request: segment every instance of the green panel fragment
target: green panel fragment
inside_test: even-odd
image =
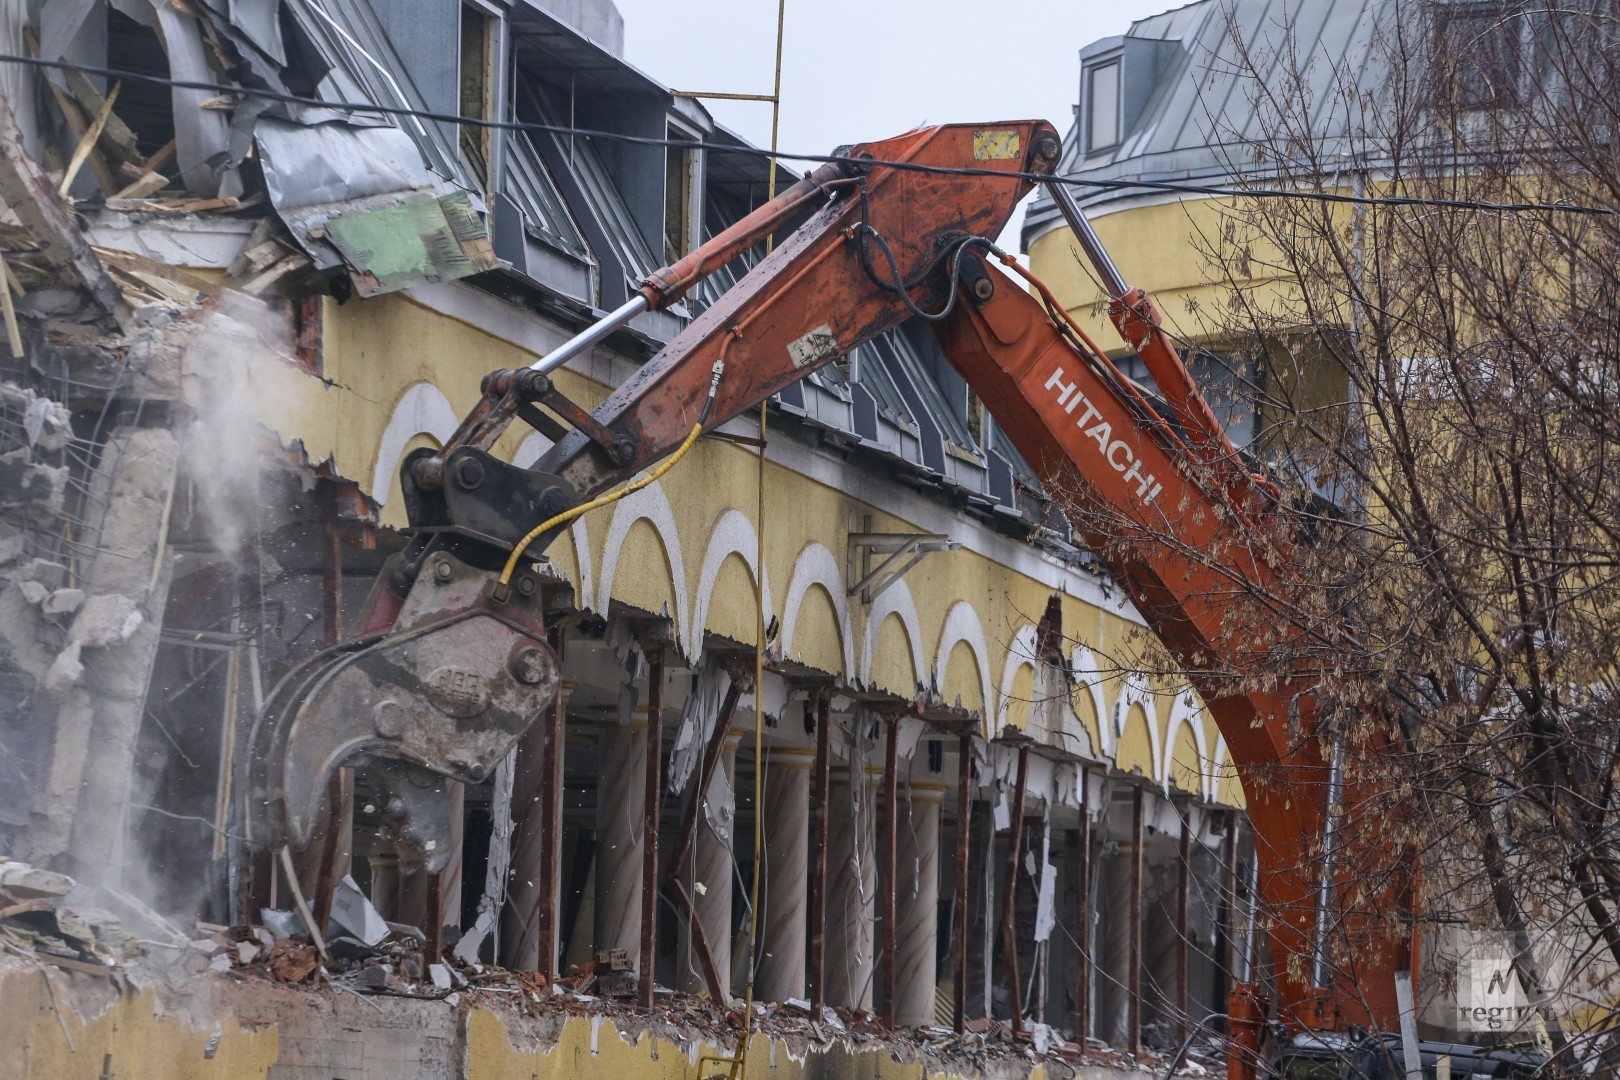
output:
[[[430,282],[453,280],[497,266],[485,227],[464,191],[441,197],[418,199],[391,207],[330,219],[325,226],[328,235],[352,270],[360,294],[369,296]]]

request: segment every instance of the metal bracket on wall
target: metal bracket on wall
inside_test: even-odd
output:
[[[861,577],[847,588],[847,595],[854,595],[859,591],[863,603],[871,604],[876,597],[902,577],[928,553],[957,550],[961,545],[944,534],[857,532],[848,536],[848,562],[850,578],[860,573]],[[874,566],[874,556],[888,556]]]

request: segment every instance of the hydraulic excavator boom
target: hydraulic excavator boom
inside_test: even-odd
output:
[[[1201,395],[1146,296],[1126,284],[1063,184],[1048,186],[1111,297],[1110,317],[1152,374],[1163,402],[1147,400],[1035,280],[1027,290],[1008,275],[1022,270],[990,242],[1033,186],[1052,177],[1061,152],[1057,131],[1041,121],[935,127],[848,149],[678,264],[651,275],[630,302],[528,370],[488,375],[480,403],[441,450],[415,452],[401,468],[413,539],[379,578],[354,640],[309,660],[279,684],[254,730],[248,807],[253,839],[264,845],[307,844],[318,827],[330,773],[360,759],[384,794],[398,837],[434,866],[448,856],[450,831],[441,778],[482,782],[556,693],[557,673],[531,560],[571,521],[614,489],[801,377],[913,317],[930,322],[942,348],[1028,462],[1067,501],[1073,523],[1187,672],[1218,724],[1242,781],[1254,830],[1276,979],[1275,1015],[1292,1031],[1396,1026],[1395,973],[1411,971],[1410,925],[1339,899],[1347,868],[1394,867],[1377,896],[1405,901],[1411,878],[1344,770],[1345,741],[1323,748],[1314,692],[1321,675],[1301,665],[1280,679],[1246,680],[1245,675],[1272,670],[1298,624],[1287,580],[1295,531],[1271,484],[1250,475]],[[799,226],[592,413],[564,398],[548,374],[645,310],[671,305],[706,275],[797,220]],[[1252,983],[1232,994],[1233,1077],[1253,1074],[1266,1008]],[[515,418],[553,437],[555,446],[528,471],[494,458],[489,448]],[[1356,754],[1379,749],[1377,735],[1354,744]]]

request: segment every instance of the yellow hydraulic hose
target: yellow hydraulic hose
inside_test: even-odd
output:
[[[574,519],[591,510],[614,503],[656,481],[677,463],[688,451],[702,433],[704,424],[714,400],[724,368],[723,362],[717,361],[713,367],[707,399],[698,421],[675,451],[644,476],[616,490],[574,507],[545,520],[531,530],[515,545],[504,566],[498,581],[498,589],[504,590],[508,585],[518,562],[531,543],[551,529]]]

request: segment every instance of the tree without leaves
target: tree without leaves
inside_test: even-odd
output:
[[[1300,547],[1287,563],[1290,627],[1264,661],[1226,675],[1251,686],[1303,670],[1319,675],[1326,723],[1353,730],[1377,722],[1365,707],[1400,724],[1405,752],[1354,763],[1358,783],[1382,788],[1391,811],[1388,839],[1419,853],[1424,870],[1422,935],[1439,943],[1447,926],[1491,931],[1507,941],[1533,1004],[1545,1004],[1562,1068],[1593,1062],[1613,1043],[1606,1022],[1620,982],[1620,810],[1615,801],[1620,724],[1620,264],[1620,216],[1487,212],[1430,206],[1354,206],[1267,197],[1223,202],[1218,225],[1196,239],[1211,279],[1225,284],[1222,303],[1187,312],[1205,327],[1201,365],[1225,364],[1259,419],[1252,453],[1280,484]],[[1398,4],[1381,5],[1369,48],[1339,69],[1301,51],[1286,22],[1270,26],[1262,48],[1234,24],[1221,62],[1242,72],[1265,133],[1258,141],[1219,131],[1211,142],[1234,147],[1232,174],[1257,186],[1477,201],[1620,205],[1620,23],[1606,4],[1540,8]],[[1338,886],[1341,909],[1372,900],[1387,883],[1353,878]],[[1355,952],[1341,941],[1332,960],[1353,972]],[[1218,566],[1222,552],[1190,553]]]

